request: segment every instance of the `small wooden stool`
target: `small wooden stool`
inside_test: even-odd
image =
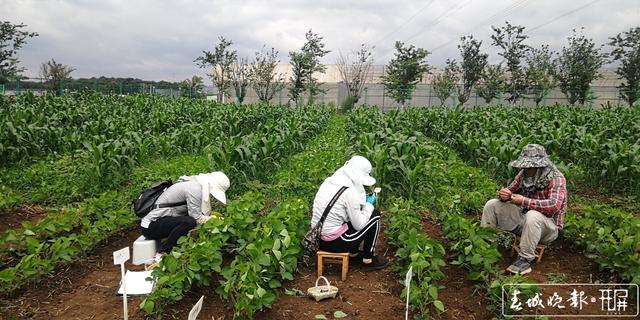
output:
[[[323,275],[324,264],[325,260],[328,263],[338,264],[341,263],[342,265],[342,271],[341,280],[344,281],[347,279],[347,275],[349,267],[349,253],[337,253],[322,251],[317,251],[317,276],[319,277]]]
[[[539,263],[541,260],[546,246],[541,244],[538,244],[534,251],[534,252],[536,259],[536,263]],[[511,252],[511,256],[513,256],[517,253],[520,253],[520,249],[519,245],[520,241],[520,236],[516,236],[512,245]]]

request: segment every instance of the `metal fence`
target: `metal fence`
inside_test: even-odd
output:
[[[410,99],[405,102],[405,106],[422,106],[426,107],[435,106],[458,106],[458,101],[456,96],[449,98],[443,104],[435,94],[431,84],[418,84],[412,94]],[[399,104],[385,93],[383,84],[368,84],[365,88],[360,99],[356,105],[374,105],[379,106],[384,110],[390,110],[399,107]],[[619,90],[614,86],[591,86],[591,99],[587,104],[597,106],[607,103],[618,104],[626,104],[619,96]],[[324,93],[317,97],[317,101],[327,103],[331,103],[337,106],[341,105],[346,98],[348,92],[346,88],[343,84],[323,84]],[[567,97],[558,89],[551,90],[540,103],[540,105],[565,104],[569,103]],[[480,97],[473,91],[470,97],[464,106],[468,107],[488,105],[484,99]],[[273,103],[288,103],[288,98],[286,89],[275,96],[271,101]],[[252,103],[258,101],[257,95],[250,89],[244,101],[246,103]],[[535,102],[532,99],[526,98],[518,101],[516,105],[527,106],[535,106]],[[490,105],[505,104],[510,104],[503,98],[493,100]]]
[[[105,84],[97,82],[82,86],[65,83],[60,85],[59,91],[65,93],[87,91],[97,92],[105,94],[116,94],[125,95],[141,93],[157,94],[174,97],[182,96],[182,92],[177,86],[161,87],[145,84],[137,84],[133,85],[115,82]],[[432,85],[427,83],[421,83],[416,85],[410,99],[405,102],[405,106],[458,106],[458,101],[456,96],[451,97],[442,103],[434,93]],[[384,85],[380,83],[371,83],[366,85],[361,97],[356,105],[374,105],[379,106],[384,110],[390,110],[400,107],[395,101],[385,93]],[[619,95],[619,90],[613,85],[603,85],[599,86],[591,86],[591,98],[587,104],[597,106],[608,102],[614,104],[626,104]],[[325,83],[321,86],[324,92],[317,97],[316,101],[340,106],[346,100],[348,92],[345,85],[341,83]],[[4,86],[0,85],[0,94],[12,95],[28,91],[38,95],[46,93],[43,85],[39,86],[32,83],[26,84],[16,82]],[[554,89],[547,94],[540,104],[544,105],[559,104],[568,104],[568,98],[558,89]],[[486,105],[485,101],[473,91],[464,106],[469,107]],[[281,104],[287,104],[289,100],[286,88],[276,94],[270,102]],[[252,89],[248,89],[243,103],[254,103],[260,101]],[[531,98],[525,98],[517,101],[517,105],[534,107],[535,103]],[[509,104],[503,97],[492,101],[490,105]],[[207,95],[211,98],[216,95],[215,89],[209,89]],[[229,102],[237,101],[234,96],[227,96],[225,100]]]

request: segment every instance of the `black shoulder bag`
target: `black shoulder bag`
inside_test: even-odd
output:
[[[341,195],[347,188],[343,186],[338,191],[331,200],[325,209],[322,216],[316,225],[306,234],[302,240],[302,245],[306,256],[313,256],[318,251],[320,242],[322,228],[325,220],[332,207],[333,207],[338,199]]]

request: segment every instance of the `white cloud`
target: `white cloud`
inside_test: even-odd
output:
[[[221,1],[188,0],[160,1],[147,0],[57,1],[0,0],[4,20],[26,23],[30,31],[37,31],[41,36],[29,40],[20,53],[20,58],[29,76],[37,76],[39,64],[52,58],[76,68],[74,77],[109,76],[137,77],[145,79],[181,80],[195,74],[204,75],[205,71],[194,65],[193,61],[204,50],[212,50],[220,35],[232,40],[239,54],[250,57],[264,45],[278,49],[282,63],[288,62],[288,52],[299,49],[304,42],[305,32],[310,29],[324,37],[327,49],[332,50],[324,62],[333,64],[339,50],[345,52],[355,49],[362,43],[375,45],[376,64],[385,64],[393,55],[393,42],[398,39],[431,50],[438,48],[428,59],[433,65],[441,65],[446,58],[458,58],[457,45],[459,37],[469,33],[484,41],[483,46],[491,55],[492,62],[500,58],[490,46],[491,25],[502,25],[505,20],[531,28],[541,25],[569,11],[594,1],[514,0],[493,1],[489,0],[361,1],[352,0],[310,1],[275,0]],[[634,0],[601,0],[529,33],[528,44],[536,46],[547,42],[553,50],[560,50],[573,28],[585,27],[585,34],[599,43],[607,42],[607,38],[640,24],[640,8]]]

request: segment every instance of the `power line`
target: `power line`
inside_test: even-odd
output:
[[[410,17],[403,23],[397,27],[392,31],[388,33],[375,43],[380,44],[381,44],[381,42],[397,32],[405,26],[421,13],[435,1],[436,0],[430,0],[414,14]]]
[[[502,19],[507,17],[518,10],[523,8],[528,5],[530,0],[517,0],[512,4],[497,12],[488,18],[478,23],[471,28],[463,34],[467,34],[481,26],[488,24],[486,23],[493,24],[498,18]],[[458,40],[459,36],[450,40],[434,48],[431,52],[434,52],[445,47]]]
[[[452,15],[472,3],[472,0],[468,0],[470,1],[463,2],[453,6],[432,21],[430,25],[428,25],[429,28],[433,28]],[[422,28],[416,33],[405,39],[405,42],[407,42],[422,34],[427,28]]]
[[[601,0],[593,0],[593,1],[566,12],[546,22],[532,28],[528,30],[530,32],[534,31],[552,23],[562,18],[567,16],[584,9],[589,6]]]

